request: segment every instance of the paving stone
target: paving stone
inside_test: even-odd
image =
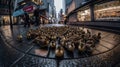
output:
[[[42,58],[28,55],[25,56],[17,63],[12,67],[17,67],[15,66],[20,67],[56,67],[56,61],[53,59]],[[28,62],[28,60],[29,60],[29,61]]]

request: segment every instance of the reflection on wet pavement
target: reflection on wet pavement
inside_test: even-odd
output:
[[[39,49],[35,49],[35,54],[38,55],[46,57],[48,53],[48,51],[47,50]]]

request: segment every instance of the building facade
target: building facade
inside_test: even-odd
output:
[[[65,14],[67,15],[70,8],[69,8],[72,2],[72,0],[65,0]]]
[[[13,12],[13,5],[14,7],[13,3],[14,5],[14,0],[13,0],[9,3],[10,0],[0,0],[0,25],[6,25],[10,24],[9,11],[9,5],[11,8],[11,12]]]
[[[77,8],[83,4],[87,2],[87,0],[75,0],[75,8]]]
[[[88,1],[90,0],[66,0],[66,4],[65,2],[66,6],[66,14],[68,14],[75,9],[84,4]]]
[[[33,17],[33,13],[36,8],[39,8],[40,12],[39,10],[40,14],[40,18],[39,18],[41,22],[39,23],[44,23],[55,22],[56,16],[55,17],[56,13],[54,4],[54,0],[20,0],[22,1],[16,0],[16,2],[17,8],[16,6],[15,10],[18,9],[24,9],[26,7],[33,6],[33,10],[29,12],[28,12],[31,18]]]
[[[112,22],[119,21],[120,19],[120,0],[110,0],[102,1],[104,0],[100,0],[98,1],[90,1],[80,6],[73,11],[68,15],[67,20],[69,22],[80,22],[95,21],[112,21],[110,22],[114,21]],[[73,15],[76,15],[77,18],[73,20],[70,20]]]
[[[58,12],[59,23],[62,24],[63,24],[64,20],[64,13],[63,9],[60,9],[59,14]]]
[[[48,13],[47,17],[49,18],[49,22],[54,24],[55,22],[56,24],[56,8],[54,4],[54,0],[48,0],[47,4],[48,2],[48,12],[46,13]]]

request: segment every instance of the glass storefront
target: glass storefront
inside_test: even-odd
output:
[[[5,15],[7,16],[1,16],[1,24],[4,25],[8,25],[10,22],[9,16]]]
[[[109,1],[96,1],[96,2],[92,4],[88,3],[88,4],[74,11],[75,13],[74,13],[69,16],[71,18],[68,18],[68,21],[71,22],[76,22],[74,21],[73,20],[72,18],[75,18],[71,16],[76,13],[78,14],[76,15],[77,17],[77,22],[79,22],[84,21],[82,22],[87,21],[120,21],[120,0],[109,0],[111,1],[107,0]]]
[[[91,20],[90,13],[90,9],[88,7],[84,8],[86,7],[82,8],[77,12],[77,20],[80,21],[90,21]]]
[[[112,1],[100,4],[96,4],[95,7],[94,14],[95,12],[95,20],[100,21],[98,20],[102,21],[100,20],[107,21],[119,21],[120,19],[120,0],[116,0]]]
[[[0,17],[0,25],[9,25],[10,23],[10,19],[8,15],[4,15]],[[17,22],[17,18],[16,17],[12,17],[13,22],[12,23],[12,24],[16,24]]]
[[[15,17],[11,17],[13,18],[12,21],[13,21],[12,24],[16,24],[17,22],[17,18]]]
[[[86,9],[88,10],[79,11],[77,14],[78,21],[90,21],[90,9]]]

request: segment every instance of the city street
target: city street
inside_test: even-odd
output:
[[[120,0],[0,0],[0,67],[120,67]]]
[[[98,43],[91,55],[86,54],[88,53],[83,53],[83,55],[77,53],[77,50],[75,50],[74,54],[70,54],[66,51],[65,51],[63,59],[57,65],[58,61],[56,61],[54,50],[53,50],[48,47],[48,49],[43,49],[39,46],[33,43],[33,40],[27,40],[25,35],[28,30],[29,29],[35,29],[39,27],[37,26],[31,26],[30,28],[24,28],[23,26],[19,25],[14,27],[12,31],[11,30],[9,26],[2,26],[1,29],[2,33],[2,38],[4,42],[4,43],[3,47],[5,52],[1,51],[4,56],[4,58],[0,59],[4,61],[5,62],[1,62],[5,65],[5,67],[9,66],[12,67],[16,67],[16,66],[20,67],[29,66],[38,67],[40,64],[40,66],[55,67],[60,64],[60,66],[58,67],[63,67],[67,65],[68,66],[70,67],[77,66],[77,67],[87,65],[89,65],[85,67],[94,66],[111,67],[119,63],[120,61],[119,62],[120,57],[120,53],[119,49],[120,45],[119,46],[120,42],[119,41],[120,35],[117,34],[104,31],[97,30],[93,29],[85,28],[91,30],[92,33],[94,34],[100,32],[102,33],[101,37],[102,37],[99,44]],[[41,25],[40,27],[49,27],[53,26],[60,27],[65,25],[55,24],[49,24],[47,25]],[[23,36],[23,40],[22,42],[18,42],[17,40],[17,36],[18,34],[22,34]],[[92,60],[93,59],[95,60]],[[72,65],[74,66],[71,66]]]

